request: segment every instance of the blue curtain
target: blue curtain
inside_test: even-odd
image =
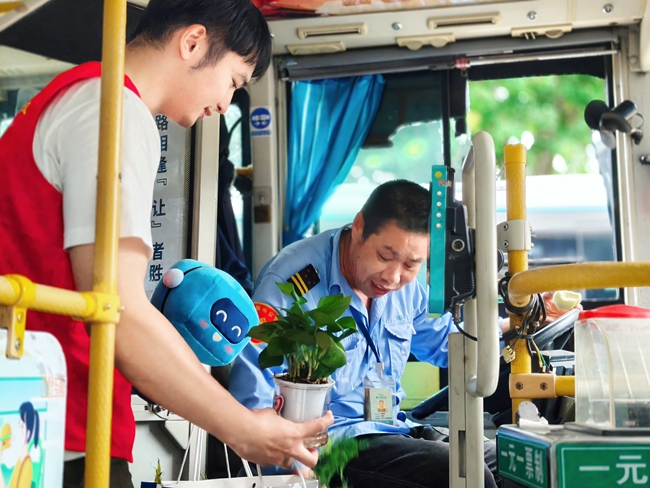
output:
[[[318,218],[324,204],[337,186],[345,180],[369,131],[380,103],[385,82],[381,74],[368,76],[294,82],[291,97],[286,198],[283,239],[284,246],[301,239]]]

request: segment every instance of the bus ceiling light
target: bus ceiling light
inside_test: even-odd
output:
[[[644,117],[638,112],[635,104],[629,100],[625,100],[611,110],[606,103],[600,100],[594,100],[587,105],[584,115],[586,124],[593,130],[599,131],[601,139],[606,146],[613,149],[616,145],[616,140],[615,135],[617,131],[629,134],[633,141],[637,145],[641,142],[643,135],[641,128],[644,122]],[[635,119],[635,126],[631,123]]]

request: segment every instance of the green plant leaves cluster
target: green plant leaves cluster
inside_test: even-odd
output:
[[[360,452],[368,447],[368,441],[365,439],[351,438],[341,438],[333,442],[331,440],[320,450],[318,462],[314,469],[315,475],[321,485],[325,486],[329,486],[333,479],[338,478],[341,482],[343,488],[348,488],[349,484],[344,476],[344,471],[350,461],[358,457]]]
[[[347,361],[341,341],[357,331],[356,323],[352,317],[341,317],[349,307],[352,298],[341,294],[322,297],[315,309],[305,311],[302,306],[308,301],[296,293],[292,283],[277,283],[278,288],[286,295],[293,298],[293,303],[289,309],[283,309],[285,316],[278,315],[277,321],[258,325],[249,331],[248,336],[267,343],[267,347],[261,352],[258,361],[261,369],[282,365],[286,357],[289,364],[288,380],[294,382],[318,383],[322,379],[328,377],[337,369],[345,365]]]

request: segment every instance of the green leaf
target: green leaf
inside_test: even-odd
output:
[[[315,338],[316,342],[320,348],[324,350],[328,350],[333,344],[333,339],[326,332],[316,331]]]
[[[271,323],[267,323],[260,325],[254,327],[250,329],[247,335],[249,337],[259,340],[263,342],[268,343],[273,335],[277,330],[277,325],[273,322]]]
[[[336,336],[335,341],[338,343],[336,344],[340,344],[341,341],[347,337],[353,335],[351,334],[357,333],[357,330],[348,329],[341,334],[342,335]]]
[[[284,282],[277,282],[276,285],[284,295],[291,297],[293,297],[294,290],[294,286],[292,283]]]
[[[269,356],[285,356],[291,353],[296,350],[295,342],[286,338],[280,337],[274,337],[269,343],[265,350]]]
[[[302,345],[309,346],[314,346],[316,343],[314,336],[302,330],[292,330],[288,329],[281,332],[278,335],[288,340],[292,340],[294,344],[294,348],[297,352],[298,347]]]
[[[284,359],[282,356],[272,356],[268,354],[268,347],[261,352],[258,358],[258,364],[261,369],[265,369],[271,367],[283,365]]]
[[[333,368],[320,363],[315,372],[313,372],[311,376],[312,380],[318,379],[321,378],[325,378],[329,376],[336,371],[337,368]]]
[[[325,329],[327,333],[331,335],[341,331],[344,329],[336,322],[332,324],[328,324]]]
[[[321,361],[322,364],[328,367],[336,369],[346,365],[347,361],[346,356],[344,351],[337,347],[330,347],[322,358]]]
[[[311,325],[311,320],[304,313],[300,307],[296,308],[292,307],[292,308],[286,311],[285,320],[293,325],[293,326],[298,325],[302,326],[305,325]]]
[[[337,320],[336,323],[343,329],[347,329],[356,331],[357,327],[356,322],[353,317],[347,316],[348,317],[343,317]]]
[[[342,315],[349,307],[352,298],[351,296],[347,297],[342,294],[328,296],[322,297],[319,301],[317,308],[312,311],[312,316],[316,321],[316,316],[325,319],[321,322],[323,323],[334,321]]]

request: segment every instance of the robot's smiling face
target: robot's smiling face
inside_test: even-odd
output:
[[[226,298],[221,298],[212,305],[210,313],[210,318],[211,322],[222,335],[232,344],[236,344],[242,341],[246,336],[249,330],[249,323],[245,316],[240,312],[230,299]],[[216,340],[217,335],[213,336]]]
[[[223,366],[232,362],[250,340],[247,336],[250,328],[257,324],[259,320],[253,303],[238,282],[225,272],[194,260],[187,259],[181,261],[168,270],[154,291],[151,301],[170,321],[192,349],[200,361],[211,366]]]

